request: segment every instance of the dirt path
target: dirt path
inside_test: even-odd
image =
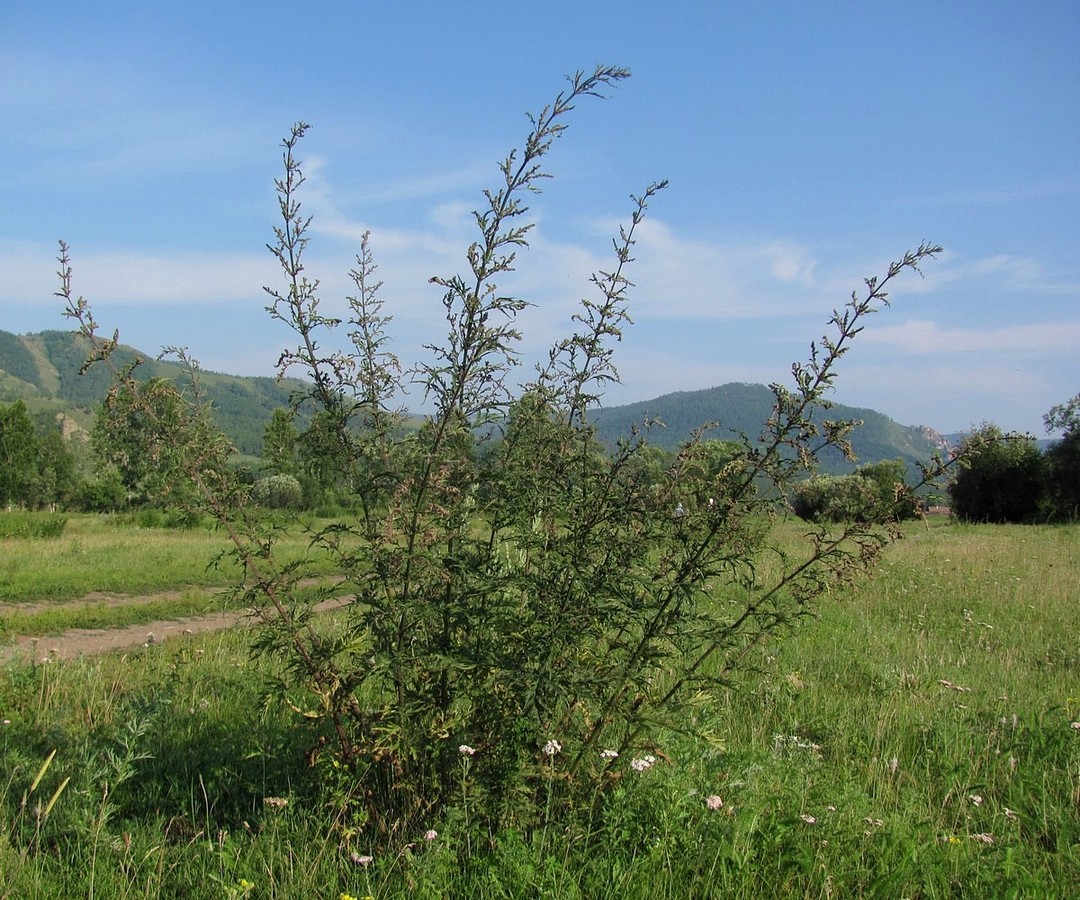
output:
[[[110,629],[74,629],[58,635],[21,637],[0,649],[0,663],[19,658],[27,661],[40,662],[52,659],[70,659],[135,648],[187,636],[230,628],[249,616],[245,613],[230,611],[191,618],[150,622]]]
[[[236,627],[245,627],[255,622],[249,611],[218,611],[200,616],[155,621],[108,629],[73,629],[57,635],[46,636],[20,637],[0,647],[0,664],[16,659],[37,662],[53,659],[71,659],[133,649],[163,642]],[[112,605],[124,605],[142,603],[178,596],[173,591],[150,596],[121,598],[93,595],[83,600],[100,604],[104,600]],[[322,611],[339,607],[346,602],[342,597],[325,601],[316,606],[316,610]],[[34,604],[39,609],[49,604]],[[29,611],[29,607],[20,606],[20,610]]]

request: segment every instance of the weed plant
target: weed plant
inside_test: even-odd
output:
[[[447,334],[411,372],[403,372],[392,347],[369,237],[360,243],[347,325],[351,352],[326,351],[342,321],[322,313],[318,282],[304,268],[310,222],[299,201],[304,177],[297,151],[309,127],[299,122],[283,143],[284,175],[276,182],[280,217],[270,249],[282,268],[282,287],[268,289],[268,313],[290,330],[295,344],[281,355],[281,373],[300,367],[312,389],[294,400],[312,424],[302,436],[358,515],[311,531],[311,541],[352,597],[345,626],[327,627],[296,589],[307,573],[303,563],[280,558],[276,537],[224,465],[230,451],[200,400],[197,366],[186,356],[192,382],[185,396],[161,382],[150,396],[122,369],[109,401],[118,421],[139,420],[149,457],[189,477],[182,496],[198,496],[232,541],[250,602],[264,623],[253,651],[283,661],[275,674],[277,698],[324,730],[311,762],[338,798],[330,819],[339,843],[399,859],[450,822],[467,832],[448,852],[458,855],[516,833],[530,846],[563,829],[591,831],[618,813],[623,787],[670,755],[664,746],[682,731],[708,736],[708,711],[761,643],[807,615],[814,602],[865,574],[897,533],[895,523],[820,525],[795,542],[773,540],[775,504],[827,446],[846,451],[852,423],[829,419],[827,398],[839,362],[869,316],[886,304],[888,284],[940,249],[924,243],[865,284],[830,320],[831,333],[812,345],[809,360],[792,366],[793,389],[774,384],[775,411],[761,436],[746,439],[717,476],[702,484],[699,446],[708,426],[680,454],[660,485],[644,483],[637,465],[650,423],[611,452],[599,448],[589,417],[606,385],[618,379],[613,350],[629,320],[629,280],[636,230],[666,182],[656,182],[631,199],[629,219],[614,240],[610,270],[596,273],[569,330],[520,387],[509,380],[518,359],[516,318],[528,302],[499,290],[531,235],[525,202],[549,177],[547,158],[578,102],[603,95],[629,75],[615,66],[570,77],[569,87],[535,115],[523,144],[502,161],[498,186],[485,192],[463,272],[430,278],[441,294]],[[101,339],[87,303],[73,295],[67,248],[61,245],[61,297],[95,347],[93,360],[108,360],[118,338]],[[399,403],[408,384],[418,384],[433,411],[419,429],[403,432]],[[475,452],[476,435],[496,436],[481,462]]]

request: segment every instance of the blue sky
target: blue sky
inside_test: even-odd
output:
[[[77,292],[87,296],[104,328],[147,352],[182,344],[210,370],[269,375],[289,336],[266,316],[263,286],[281,284],[270,253],[281,140],[298,119],[313,124],[299,151],[309,179],[301,198],[314,220],[307,268],[321,280],[324,311],[340,311],[362,232],[370,230],[396,353],[408,363],[442,332],[440,293],[427,279],[460,271],[483,188],[497,185],[497,162],[528,133],[527,115],[554,98],[568,73],[610,62],[634,73],[605,101],[582,101],[548,161],[554,178],[531,203],[538,227],[507,288],[536,303],[521,319],[526,363],[562,335],[592,272],[610,265],[610,241],[630,212],[629,195],[664,177],[672,186],[655,199],[635,250],[633,319],[616,356],[623,382],[606,393],[609,405],[737,381],[790,381],[790,367],[862,281],[925,240],[946,248],[919,276],[905,275],[844,360],[834,399],[949,432],[986,421],[1042,435],[1042,413],[1080,392],[1080,3],[1066,2],[829,3],[685,2],[350,2],[40,2],[7,8],[0,31],[0,153],[5,215],[0,223],[0,329],[19,333],[70,327],[54,295],[57,240],[71,244]]]

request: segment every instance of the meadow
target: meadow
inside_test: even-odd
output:
[[[694,732],[668,734],[652,760],[623,766],[620,783],[600,814],[476,838],[468,828],[468,791],[441,825],[389,856],[360,843],[355,825],[339,816],[342,798],[362,789],[317,753],[322,735],[302,716],[266,699],[266,684],[279,673],[279,660],[251,655],[249,632],[238,629],[77,660],[9,660],[0,687],[0,898],[319,897],[622,898],[753,897],[1070,897],[1080,881],[1080,527],[969,526],[943,521],[908,524],[905,539],[889,548],[872,579],[819,601],[815,615],[757,648],[728,692],[698,705]],[[58,536],[0,540],[0,594],[4,640],[75,626],[79,607],[95,605],[98,625],[130,623],[130,603],[80,600],[96,591],[143,598],[169,594],[152,609],[155,617],[222,603],[217,589],[237,576],[226,558],[215,568],[225,537],[212,530],[138,527],[136,522],[72,516]],[[298,529],[286,545],[299,556],[308,544]],[[799,522],[777,525],[797,534]]]
[[[242,607],[243,601],[230,590],[242,577],[226,537],[208,520],[181,528],[169,527],[169,519],[159,511],[147,510],[136,514],[55,516],[9,513],[0,519],[0,641],[26,635],[43,637],[70,629],[114,628],[162,619],[196,616]],[[305,557],[308,570],[317,574],[329,565],[312,554],[304,527],[296,523],[276,546],[284,562]],[[48,533],[58,531],[54,538],[18,539],[18,535]],[[33,528],[34,519],[47,523],[47,527]]]

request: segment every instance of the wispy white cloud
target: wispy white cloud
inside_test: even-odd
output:
[[[262,284],[273,284],[277,275],[274,262],[268,253],[261,255],[252,254],[178,251],[147,254],[135,251],[81,252],[75,249],[72,260],[75,293],[98,298],[110,304],[144,306],[187,303],[194,304],[262,299]],[[0,288],[0,303],[56,303],[55,293],[59,286],[57,248],[29,242],[2,242],[0,246],[0,269],[4,274]]]
[[[685,235],[661,220],[647,218],[638,228],[629,277],[635,284],[635,307],[641,315],[669,319],[721,320],[760,317],[805,310],[808,300],[822,297],[821,263],[812,249],[788,238],[768,238],[757,241],[728,242],[697,235]],[[617,235],[617,223],[607,222],[609,233]]]
[[[1008,428],[1018,428],[1041,434],[1040,420],[1046,406],[1038,398],[1056,396],[1060,391],[1059,385],[1050,383],[1044,371],[1034,366],[1018,365],[1015,360],[1004,360],[999,357],[979,358],[945,356],[921,359],[916,366],[896,359],[885,362],[860,360],[851,366],[837,388],[837,399],[847,404],[873,408],[904,424],[925,424],[944,432],[962,431],[985,422],[997,422]]]
[[[432,172],[409,178],[397,179],[374,186],[366,186],[351,193],[349,201],[359,205],[371,204],[383,206],[407,201],[465,193],[476,192],[478,186],[490,181],[492,170],[491,164],[474,165]]]
[[[1035,200],[1053,200],[1074,198],[1080,195],[1080,178],[1071,176],[1016,184],[975,186],[948,191],[942,191],[932,195],[914,195],[908,198],[908,202],[923,205],[955,207],[959,205],[1005,205]]]
[[[944,354],[953,355],[1007,352],[1012,355],[1023,355],[1073,351],[1080,345],[1080,319],[1035,323],[1015,323],[992,328],[982,327],[944,326],[937,322],[923,319],[910,319],[901,324],[880,326],[867,331],[860,339],[862,344],[887,349],[905,357]]]
[[[925,265],[922,270],[923,278],[906,279],[900,290],[909,294],[926,294],[944,292],[986,293],[1025,292],[1049,296],[1075,294],[1080,295],[1080,281],[1075,270],[1054,270],[1044,260],[1029,256],[1002,254],[968,257],[946,250],[935,260]]]

